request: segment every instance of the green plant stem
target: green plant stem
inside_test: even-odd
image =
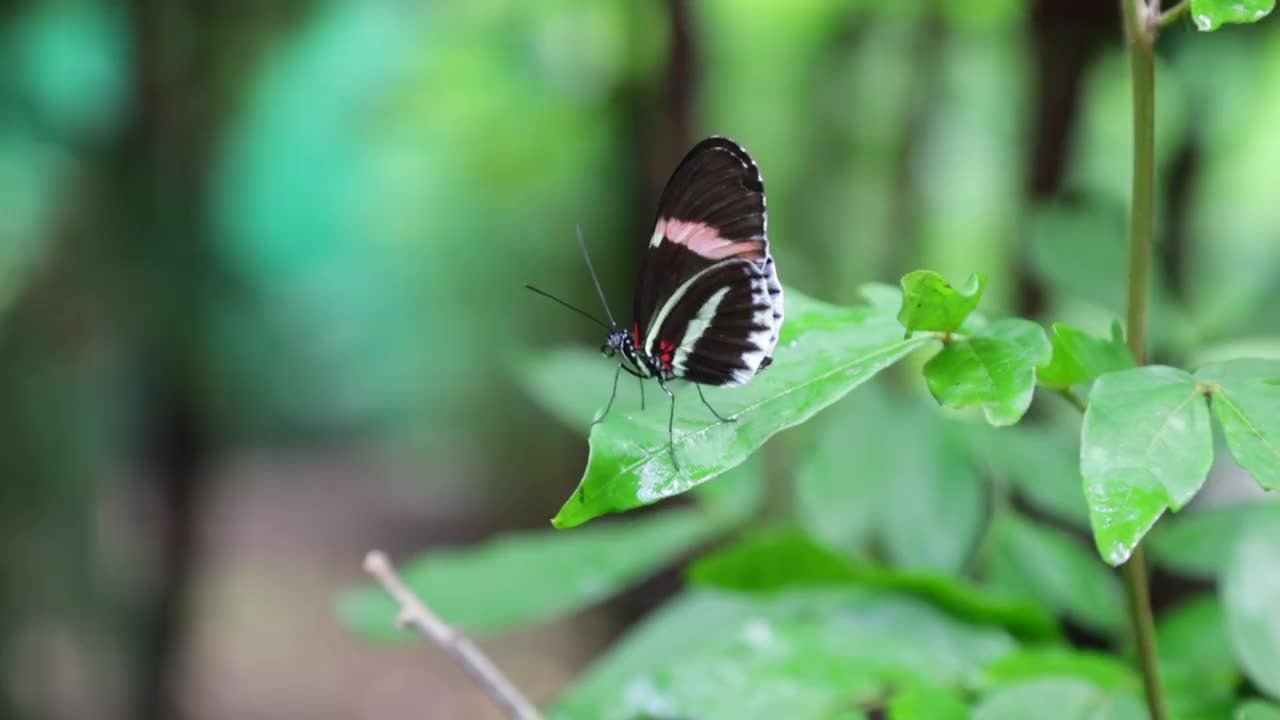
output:
[[[1166,11],[1160,16],[1159,21],[1160,28],[1166,27],[1178,21],[1189,9],[1190,0],[1182,0],[1178,4]]]
[[[1131,63],[1133,102],[1133,157],[1131,211],[1129,227],[1129,265],[1126,321],[1128,345],[1138,366],[1146,363],[1147,301],[1154,217],[1155,172],[1154,163],[1154,45],[1160,18],[1152,22],[1152,11],[1143,0],[1123,0],[1126,34]],[[1169,716],[1159,671],[1153,618],[1143,548],[1138,545],[1121,569],[1128,594],[1131,622],[1137,648],[1149,712],[1151,720],[1167,720]]]
[[[1086,404],[1070,387],[1055,390],[1056,393],[1083,414],[1087,408]]]
[[[1146,315],[1154,215],[1154,39],[1141,8],[1143,0],[1125,0],[1133,15],[1127,22],[1131,29],[1129,36],[1133,100],[1133,152],[1127,306],[1127,340],[1136,364],[1146,364]]]
[[[1144,687],[1151,720],[1167,720],[1169,715],[1159,670],[1153,613],[1151,609],[1144,549],[1138,545],[1121,569],[1127,591],[1131,621],[1136,639],[1140,665],[1144,681]]]

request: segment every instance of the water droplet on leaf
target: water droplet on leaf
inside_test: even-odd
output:
[[[1131,551],[1126,545],[1120,542],[1114,542],[1111,547],[1108,554],[1108,559],[1111,564],[1117,566],[1123,563],[1129,559]]]

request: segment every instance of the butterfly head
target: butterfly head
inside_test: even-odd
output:
[[[623,356],[629,359],[635,359],[635,349],[633,340],[631,335],[627,330],[619,328],[611,331],[607,337],[606,342],[601,348],[602,354],[606,357],[612,357],[618,352],[622,352]]]

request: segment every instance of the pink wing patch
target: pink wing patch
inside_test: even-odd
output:
[[[658,221],[655,235],[661,235],[671,242],[684,245],[697,254],[712,260],[718,260],[734,256],[745,255],[750,259],[757,260],[763,257],[761,244],[754,241],[734,241],[723,238],[715,227],[699,222],[685,221],[673,218],[663,218]]]

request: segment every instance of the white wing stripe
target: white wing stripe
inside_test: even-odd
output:
[[[652,355],[657,342],[659,332],[668,315],[696,281],[705,275],[730,264],[747,261],[736,258],[732,258],[711,265],[696,273],[681,284],[658,310],[650,322],[643,347],[645,353]]]
[[[683,372],[688,355],[692,352],[695,345],[714,320],[719,306],[731,288],[727,286],[718,290],[706,301],[689,322],[682,341],[675,355],[673,365],[676,370]]]

